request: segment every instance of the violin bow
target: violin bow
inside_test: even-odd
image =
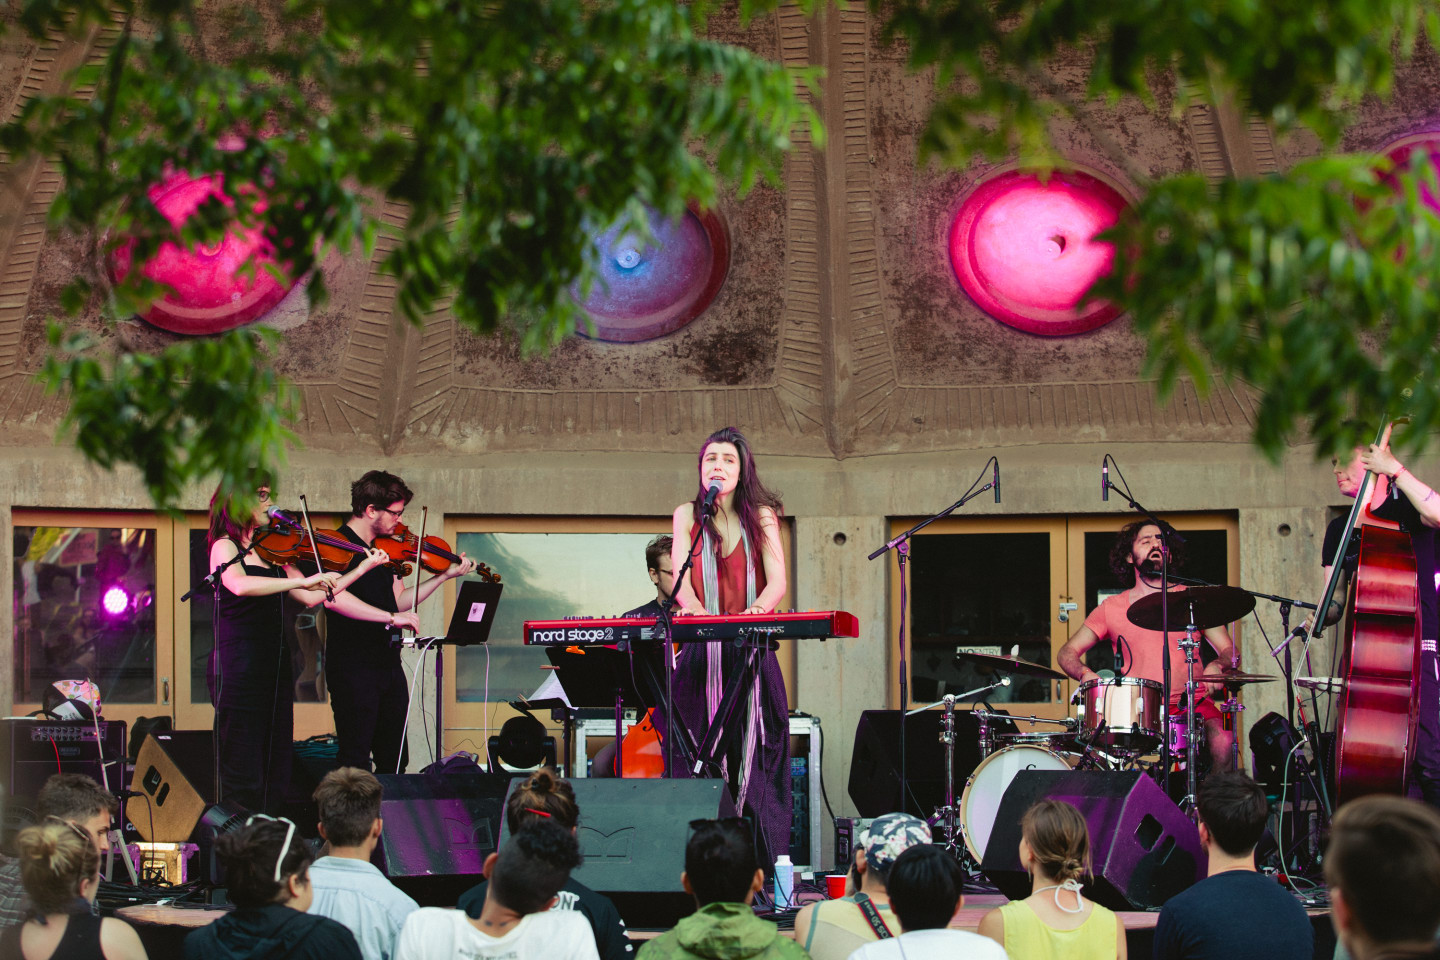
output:
[[[318,543],[314,529],[308,514],[308,505],[305,494],[301,493],[299,497],[302,507],[302,518],[311,542],[313,556],[317,567],[317,573],[324,574],[324,569],[318,551]],[[325,589],[328,601],[334,602],[334,591],[327,583]]]
[[[428,519],[428,506],[422,506],[422,515],[420,531],[417,540],[417,549],[415,561],[414,580],[412,591],[412,612],[418,616],[418,611],[420,576],[423,568],[423,551],[425,532]]]

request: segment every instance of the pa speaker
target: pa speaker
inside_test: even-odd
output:
[[[130,788],[136,795],[126,800],[125,817],[144,840],[155,842],[188,842],[208,803],[214,802],[213,779],[213,738],[209,731],[150,732],[140,746]]]
[[[591,889],[609,895],[629,926],[668,926],[695,909],[693,898],[684,892],[680,881],[691,820],[717,818],[726,782],[715,779],[639,779],[585,778],[570,780],[581,813],[577,834],[584,860],[572,876]],[[509,829],[502,827],[502,844]]]
[[[848,791],[861,818],[873,818],[901,810],[926,819],[943,803],[945,766],[943,746],[938,739],[942,717],[940,711],[927,711],[904,718],[907,795],[902,807],[900,757],[900,710],[870,710],[863,713],[856,729]],[[957,783],[963,783],[983,758],[979,746],[979,722],[968,709],[955,712],[956,737],[953,772]],[[991,733],[1015,732],[1013,721],[991,719]]]
[[[1077,807],[1086,820],[1090,833],[1093,876],[1084,891],[1092,900],[1114,910],[1145,910],[1157,908],[1201,878],[1207,861],[1194,824],[1155,783],[1141,772],[1076,771],[1019,771],[1002,798],[982,862],[982,872],[1011,900],[1029,896],[1031,884],[1019,860],[1020,820],[1029,807],[1041,799],[1063,800]]]
[[[126,725],[123,721],[59,720],[12,718],[0,720],[0,787],[5,797],[5,839],[7,846],[13,832],[37,821],[37,796],[49,777],[57,773],[77,773],[86,775],[113,791],[122,786]]]
[[[384,829],[373,861],[395,884],[418,899],[455,904],[460,893],[480,880],[485,859],[498,849],[504,802],[512,777],[507,774],[490,774],[476,770],[445,774],[377,775],[384,791],[380,809]]]

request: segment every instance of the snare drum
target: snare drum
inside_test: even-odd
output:
[[[983,859],[1003,795],[1016,775],[1023,770],[1067,771],[1073,767],[1073,759],[1040,746],[1018,745],[1004,748],[992,754],[981,762],[967,782],[960,799],[959,812],[966,847],[978,863]]]
[[[1161,737],[1161,713],[1163,701],[1163,686],[1149,679],[1126,677],[1089,681],[1079,686],[1075,700],[1083,707],[1082,720],[1084,736],[1099,747],[1146,751],[1158,744]]]

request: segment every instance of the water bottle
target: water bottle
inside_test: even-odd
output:
[[[791,908],[793,897],[793,867],[792,862],[788,854],[782,854],[776,860],[774,870],[774,906],[776,910],[783,910]]]

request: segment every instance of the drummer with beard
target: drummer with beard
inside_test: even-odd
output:
[[[1129,608],[1142,598],[1160,592],[1162,551],[1166,550],[1159,526],[1143,519],[1122,527],[1110,555],[1111,568],[1120,580],[1132,579],[1131,589],[1102,600],[1060,650],[1056,659],[1061,670],[1081,683],[1101,679],[1084,661],[1085,654],[1099,643],[1108,643],[1124,661],[1123,675],[1163,683],[1165,640],[1161,631],[1142,628],[1130,622],[1127,615]],[[1196,712],[1203,721],[1214,770],[1226,770],[1230,765],[1234,734],[1224,729],[1221,714],[1208,694],[1221,688],[1218,684],[1200,683],[1196,692]],[[1168,642],[1172,684],[1169,708],[1172,716],[1183,715],[1187,669],[1185,654],[1176,641],[1183,638],[1183,623],[1172,625]],[[1227,630],[1221,626],[1203,630],[1203,635],[1216,657],[1203,671],[1206,676],[1217,676],[1230,664],[1235,648]],[[1172,568],[1178,565],[1178,557],[1172,546],[1169,560]],[[1185,589],[1174,585],[1172,591]]]

